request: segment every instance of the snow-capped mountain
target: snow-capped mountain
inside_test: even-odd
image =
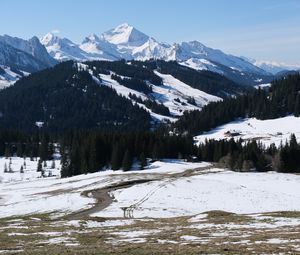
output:
[[[52,33],[49,33],[40,39],[41,43],[45,46],[49,54],[54,58],[60,61],[64,61],[72,59],[82,61],[87,59],[86,52],[80,49],[79,45],[78,45],[74,43],[70,40],[66,38],[61,38],[57,36]]]
[[[185,42],[172,44],[162,43],[126,23],[120,25],[115,28],[103,33],[99,36],[93,35],[85,38],[81,44],[76,44],[65,38],[62,39],[52,34],[48,34],[40,40],[44,44],[50,55],[60,61],[71,59],[76,60],[93,60],[98,59],[111,61],[120,59],[133,60],[131,59],[140,60],[159,59],[169,61],[177,61],[182,64],[198,70],[207,70],[219,73],[238,82],[244,82],[245,85],[255,85],[258,83],[265,82],[270,73],[254,65],[248,61],[242,58],[227,54],[219,50],[210,48],[197,41]]]
[[[25,40],[20,38],[4,35],[0,37],[0,89],[7,87],[15,83],[19,79],[25,75],[34,72],[50,67],[58,63],[58,61],[51,57],[48,53],[45,47],[42,45],[37,37],[33,37],[29,40]]]
[[[48,65],[40,60],[36,58],[32,55],[26,52],[13,47],[6,43],[0,41],[0,65],[6,66],[14,69],[28,72],[32,72],[40,70],[44,68],[48,67]]]
[[[118,52],[117,47],[108,42],[101,40],[97,35],[93,34],[85,38],[79,47],[82,50],[86,53],[86,58],[90,60],[96,59],[99,60],[117,60],[124,57],[120,55],[120,52]]]
[[[40,43],[39,39],[35,36],[28,40],[20,39],[22,38],[12,37],[8,35],[3,35],[5,36],[0,36],[0,41],[9,45],[21,51],[25,52],[29,54],[47,66],[51,66],[56,64],[58,62],[50,56],[47,51],[45,47]]]
[[[273,61],[254,61],[253,64],[266,71],[270,73],[275,74],[279,73],[283,71],[287,71],[300,70],[300,64],[296,65],[293,65],[279,62]]]
[[[267,74],[266,72],[241,58],[232,55],[226,54],[219,50],[210,48],[197,41],[193,41],[189,42],[183,42],[177,45],[176,56],[175,60],[182,62],[188,61],[190,62],[192,61],[196,66],[199,59],[202,65],[207,66],[208,64],[208,70],[210,70],[210,66],[215,65],[212,63],[216,63],[232,68],[230,69],[237,70],[252,73],[263,74]],[[203,66],[199,65],[199,70]]]
[[[138,47],[144,44],[149,40],[149,36],[141,32],[135,28],[126,23],[125,23],[118,26],[117,27],[106,32],[101,35],[101,39],[116,45],[124,45],[134,47]]]

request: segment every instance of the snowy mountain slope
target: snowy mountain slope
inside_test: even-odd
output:
[[[31,55],[48,66],[52,66],[56,64],[58,62],[50,56],[47,51],[45,47],[40,43],[39,39],[35,36],[28,40],[20,39],[22,38],[12,37],[8,35],[2,35],[4,36],[0,36],[0,41],[9,45],[17,49],[25,52]]]
[[[197,89],[195,89],[175,78],[171,75],[162,74],[156,71],[154,73],[163,79],[163,86],[153,86],[153,95],[155,99],[162,103],[169,108],[171,113],[176,116],[181,115],[184,111],[197,110],[201,109],[204,106],[211,102],[214,102],[222,100],[221,98],[209,94]],[[196,105],[189,103],[189,98],[194,98]]]
[[[13,37],[6,35],[0,37],[0,65],[2,68],[2,72],[0,75],[0,90],[13,84],[25,74],[26,74],[38,71],[48,67],[54,66],[58,62],[49,55],[45,47],[42,45],[37,37],[34,37],[28,40],[24,40],[16,37]]]
[[[95,35],[89,36],[80,44],[76,44],[67,39],[62,39],[52,34],[48,34],[40,40],[44,44],[50,54],[56,59],[61,61],[70,59],[77,60],[94,60],[96,59],[113,61],[119,59],[134,60],[140,60],[159,59],[168,61],[173,60],[188,66],[197,70],[207,70],[219,73],[229,78],[235,77],[235,81],[244,80],[244,85],[257,85],[260,83],[256,80],[263,80],[262,82],[268,82],[271,80],[264,80],[272,76],[267,72],[244,59],[232,55],[226,54],[220,50],[209,48],[197,41],[185,42],[172,44],[162,43],[131,26],[126,23],[120,25],[115,28],[108,31],[99,36]]]
[[[218,140],[227,139],[231,139],[232,137],[237,140],[242,139],[247,141],[248,140],[255,139],[261,142],[267,146],[273,143],[278,147],[282,141],[283,145],[289,139],[291,134],[294,133],[299,140],[300,138],[300,132],[299,128],[300,124],[300,118],[292,116],[267,120],[258,120],[254,118],[238,120],[229,123],[216,128],[202,135],[195,137],[195,140],[199,142],[203,142],[207,139],[214,139]]]
[[[241,58],[231,55],[223,53],[221,50],[214,49],[207,47],[201,43],[197,41],[193,41],[189,42],[183,42],[177,45],[176,54],[176,60],[180,61],[186,61],[190,59],[204,59],[210,62],[215,62],[228,67],[233,68],[231,69],[247,72],[261,74],[267,74],[266,72],[259,68],[246,61]],[[203,61],[202,63],[206,65]]]
[[[45,63],[24,51],[15,48],[6,43],[0,41],[0,65],[8,66],[8,67],[19,70],[29,72],[34,72],[42,69],[47,67],[49,66]]]
[[[101,39],[116,45],[126,45],[134,47],[140,46],[144,44],[149,40],[149,36],[141,32],[135,28],[126,23],[124,23],[106,32],[101,35]]]
[[[112,45],[112,44],[102,40],[96,35],[95,34],[89,36],[85,38],[79,47],[80,47],[80,49],[87,53],[86,56],[91,60],[95,59],[96,60],[117,60],[121,58],[125,58],[125,56],[123,57],[117,49],[115,45]]]
[[[289,64],[281,62],[271,61],[261,61],[253,59],[243,57],[243,59],[264,70],[269,73],[271,73],[275,75],[283,71],[289,71],[300,70],[300,64]]]
[[[0,65],[0,90],[4,88],[8,87],[12,85],[19,79],[23,76],[25,74],[17,71],[10,70],[12,69],[9,67],[4,66]]]
[[[185,111],[196,110],[200,110],[205,105],[211,102],[222,100],[221,98],[209,94],[197,89],[195,89],[170,75],[162,74],[156,71],[153,72],[158,76],[162,78],[163,84],[153,84],[148,82],[148,84],[152,89],[152,93],[147,95],[139,91],[126,87],[111,77],[116,74],[114,72],[110,72],[110,74],[100,74],[96,77],[94,74],[92,67],[81,63],[77,63],[77,68],[80,70],[86,70],[92,75],[94,80],[99,84],[108,86],[116,90],[117,93],[125,97],[134,101],[129,95],[134,95],[143,100],[153,100],[160,104],[162,104],[168,108],[172,116],[166,116],[155,113],[148,108],[143,103],[137,102],[140,106],[149,111],[153,118],[158,120],[167,119],[173,121]],[[194,103],[191,103],[191,99],[193,99]]]
[[[49,54],[54,58],[60,61],[64,61],[72,59],[75,60],[80,60],[82,61],[87,59],[86,52],[82,50],[81,50],[79,46],[68,39],[66,38],[60,38],[52,33],[49,33],[40,39],[41,43],[45,46]]]

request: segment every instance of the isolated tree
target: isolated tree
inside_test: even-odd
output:
[[[8,171],[11,173],[13,172],[12,168],[11,164],[12,165],[11,161],[10,160],[9,167]]]
[[[54,159],[52,160],[51,169],[55,169],[56,165],[55,164],[55,160]]]
[[[8,170],[6,162],[4,165],[4,173],[8,173]]]
[[[42,165],[42,161],[40,158],[37,165],[37,172],[42,172],[43,168]]]
[[[24,169],[22,165],[20,168],[20,173],[24,173]]]
[[[10,147],[7,143],[5,146],[5,158],[7,159],[11,156]]]

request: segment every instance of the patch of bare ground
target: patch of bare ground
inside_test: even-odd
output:
[[[49,215],[34,215],[23,217],[0,219],[0,253],[5,254],[137,254],[263,254],[300,254],[300,227],[299,212],[279,212],[263,214],[240,215],[221,211],[211,211],[199,215],[164,219],[133,219],[84,217],[84,219],[53,218]]]

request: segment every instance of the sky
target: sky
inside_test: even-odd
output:
[[[207,1],[201,0],[75,0],[0,0],[0,34],[7,34],[27,39],[35,35],[40,37],[49,32],[56,32],[59,36],[68,38],[75,42],[79,43],[87,36],[91,34],[100,34],[125,22],[135,27],[146,34],[155,38],[159,41],[171,43],[185,41],[197,40],[210,47],[220,49],[225,52],[239,56],[244,56],[260,60],[271,60],[294,64],[300,64],[300,0],[211,0]]]

